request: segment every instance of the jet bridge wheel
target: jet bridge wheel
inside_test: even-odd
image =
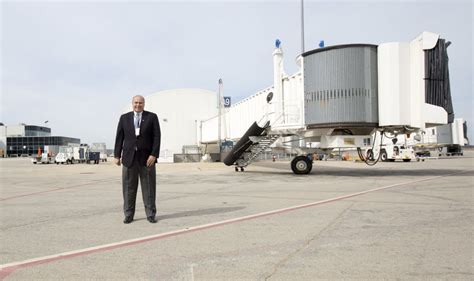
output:
[[[311,172],[312,168],[312,161],[306,156],[298,156],[294,158],[291,163],[291,167],[294,174],[307,174]]]
[[[239,167],[237,166],[235,166],[235,172],[238,172],[239,171]],[[244,172],[244,167],[240,167],[240,171],[243,172]]]

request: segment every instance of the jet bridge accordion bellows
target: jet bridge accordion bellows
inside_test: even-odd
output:
[[[377,46],[368,44],[352,44],[348,45],[340,45],[317,49],[304,53],[304,85],[305,123],[309,128],[340,127],[376,127],[378,123],[378,93],[377,70]]]
[[[448,123],[453,123],[454,119],[454,114],[450,90],[449,75],[447,47],[451,44],[444,39],[439,39],[434,49],[425,50],[425,102],[434,105],[442,107],[448,112]]]

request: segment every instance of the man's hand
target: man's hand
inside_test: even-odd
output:
[[[150,155],[147,160],[147,167],[150,167],[155,164],[156,160],[156,157],[152,155]]]
[[[114,158],[114,163],[118,166],[122,165],[121,164],[121,159],[119,158]]]

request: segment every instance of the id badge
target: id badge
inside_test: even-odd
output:
[[[138,136],[140,135],[140,128],[135,128],[135,135]]]

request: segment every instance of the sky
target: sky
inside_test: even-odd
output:
[[[273,84],[272,52],[276,38],[281,40],[285,58],[285,72],[290,75],[298,70],[295,59],[301,52],[301,19],[300,0],[262,1],[28,1],[5,1],[1,1],[0,44],[1,122],[7,125],[23,123],[34,125],[45,125],[52,129],[52,135],[80,138],[82,143],[106,142],[108,148],[113,148],[116,126],[124,107],[131,103],[131,96],[138,94],[145,96],[164,90],[179,88],[198,88],[217,91],[219,77],[224,81],[224,96],[232,96],[233,103]],[[469,0],[441,1],[305,1],[305,51],[317,48],[320,40],[324,40],[326,46],[353,43],[377,44],[398,41],[410,42],[423,31],[431,31],[452,42],[448,49],[451,89],[455,115],[468,121],[469,140],[474,143],[473,92],[473,2]]]

